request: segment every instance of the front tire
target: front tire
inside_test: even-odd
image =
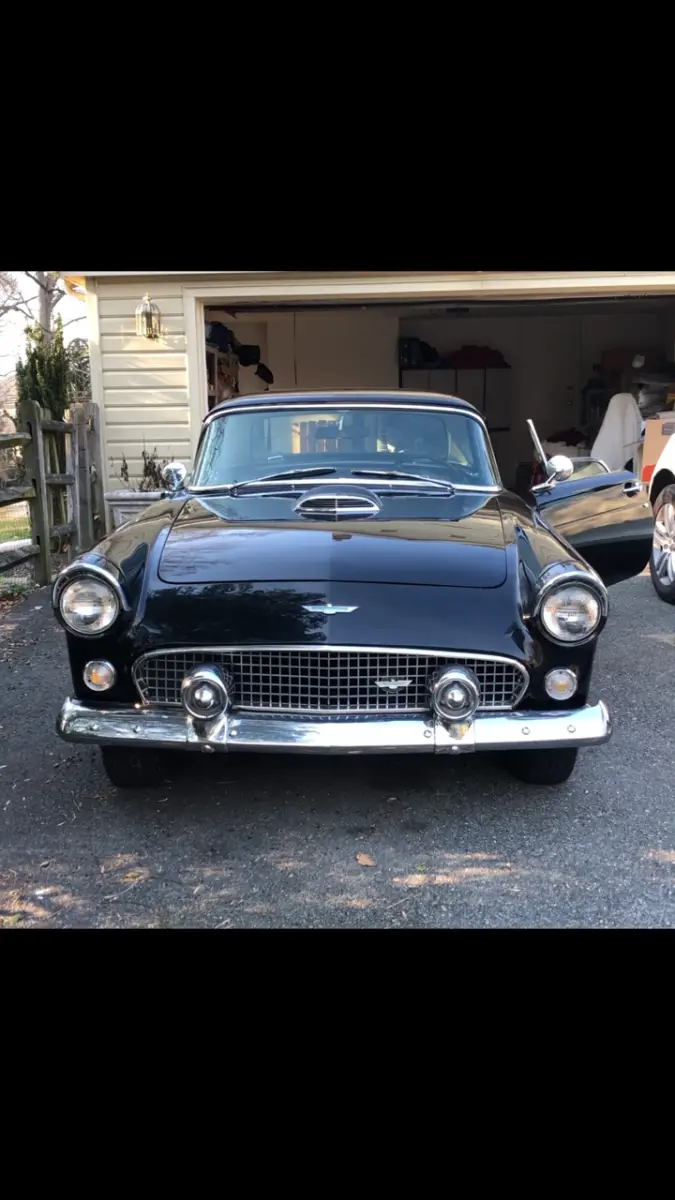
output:
[[[109,780],[115,787],[124,789],[133,788],[143,788],[157,785],[162,781],[165,770],[165,760],[160,751],[144,748],[127,748],[111,746],[100,746],[100,750],[103,766]]]
[[[654,529],[652,553],[650,559],[650,572],[654,588],[661,599],[670,604],[675,604],[675,485],[668,485],[660,492],[654,504]]]
[[[556,785],[566,782],[573,773],[579,749],[573,746],[559,749],[552,749],[513,751],[507,753],[508,767],[512,774],[522,782],[535,785]]]

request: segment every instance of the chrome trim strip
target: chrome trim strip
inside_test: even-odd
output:
[[[422,404],[397,402],[397,397],[409,395],[405,393],[395,393],[390,401],[371,401],[360,399],[358,393],[348,397],[335,395],[335,407],[357,407],[367,409],[389,409],[393,407],[411,411],[452,412],[468,416],[480,423],[487,432],[487,426],[481,414],[476,409],[460,407],[451,403],[445,404]],[[284,409],[311,409],[313,401],[311,393],[301,400],[285,401],[281,393],[276,403],[265,402],[261,404],[251,403],[236,406],[228,410],[214,410],[205,417],[203,424],[205,426],[222,417],[242,412],[277,411]]]
[[[351,495],[345,492],[336,492],[329,487],[304,492],[301,498],[294,507],[294,511],[301,515],[322,517],[321,516],[343,517],[354,516],[373,516],[381,511],[381,506],[376,496],[369,496],[367,489],[360,493],[356,492]],[[351,507],[341,507],[338,502],[351,505]]]
[[[429,656],[448,658],[454,661],[461,658],[468,658],[505,663],[516,667],[527,677],[527,669],[517,660],[506,656],[470,651],[450,651],[429,647],[406,647],[382,645],[320,644],[304,643],[306,644],[281,644],[193,645],[172,646],[147,652],[137,660],[137,664],[147,658],[165,654],[193,652],[205,653],[256,652],[266,651],[351,652]]]
[[[227,752],[232,750],[348,754],[387,752],[422,753],[446,753],[582,746],[605,743],[611,735],[611,720],[603,702],[576,709],[543,713],[538,711],[476,716],[474,720],[451,725],[427,717],[324,720],[235,715],[223,715],[212,720],[196,722],[181,710],[159,711],[138,708],[103,709],[68,698],[57,717],[56,732],[66,741],[79,743]]]
[[[185,646],[160,649],[148,652],[137,659],[132,666],[132,679],[144,708],[155,707],[145,704],[138,677],[145,661],[154,657],[195,653],[205,654],[298,652],[382,654],[433,657],[453,662],[470,659],[506,665],[519,673],[522,680],[522,687],[513,704],[514,709],[526,693],[531,678],[526,667],[515,659],[504,656],[468,651],[443,651],[430,648],[417,648],[359,645],[325,644],[285,645],[281,644],[265,645],[255,645]],[[272,715],[273,710],[264,710]],[[488,711],[500,711],[495,708]]]
[[[232,489],[245,486],[249,487],[294,489],[303,490],[325,484],[326,476],[319,476],[299,479],[248,481],[229,485],[201,485],[184,489],[191,495],[207,494],[228,496]],[[413,490],[418,489],[423,485],[430,488],[443,486],[442,481],[434,485],[424,480],[414,481],[403,479],[364,478],[363,486],[372,491],[384,487],[406,487]],[[499,494],[505,489],[500,485],[465,485],[448,482],[447,498],[452,499],[450,489],[455,492],[486,494]],[[347,477],[331,477],[331,485],[342,485],[347,484],[354,487],[357,482],[354,476]]]
[[[349,614],[357,610],[359,606],[338,606],[330,604],[318,605],[302,605],[304,610],[311,613],[320,613],[327,615]]]

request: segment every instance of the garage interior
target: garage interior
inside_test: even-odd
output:
[[[566,445],[570,454],[589,453],[612,395],[626,387],[626,377],[637,354],[656,369],[675,358],[675,295],[600,299],[432,303],[353,305],[309,304],[303,307],[234,308],[214,303],[204,309],[209,408],[232,393],[245,394],[294,388],[402,388],[456,395],[476,405],[485,416],[505,485],[520,491],[531,477],[533,453],[525,421],[531,416],[544,443]]]

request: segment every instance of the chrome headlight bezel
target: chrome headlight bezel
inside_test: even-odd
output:
[[[593,574],[561,564],[557,564],[541,576],[536,593],[534,616],[543,635],[549,640],[557,645],[569,647],[581,646],[594,640],[604,625],[608,614],[609,602],[607,591],[601,579]],[[562,593],[570,589],[575,589],[583,591],[590,595],[597,605],[597,618],[592,628],[577,637],[564,637],[546,624],[544,613],[545,607],[557,593]]]
[[[91,640],[105,636],[110,633],[123,611],[128,611],[128,604],[122,588],[115,577],[109,571],[95,564],[72,564],[60,574],[55,583],[52,598],[53,607],[58,620],[69,634]],[[64,608],[68,596],[73,594],[74,590],[84,585],[90,587],[109,605],[108,618],[105,623],[94,628],[90,625],[78,623]]]

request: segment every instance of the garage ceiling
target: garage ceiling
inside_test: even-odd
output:
[[[608,315],[665,311],[675,308],[675,296],[643,296],[637,295],[580,300],[550,299],[543,301],[468,301],[464,303],[451,300],[441,303],[402,301],[398,303],[372,302],[368,304],[315,302],[305,303],[270,304],[254,308],[252,304],[240,305],[214,302],[208,306],[229,312],[233,316],[240,314],[251,320],[258,314],[263,318],[273,312],[350,310],[394,315],[402,319],[442,319],[504,316],[512,318],[555,314],[561,316]]]

